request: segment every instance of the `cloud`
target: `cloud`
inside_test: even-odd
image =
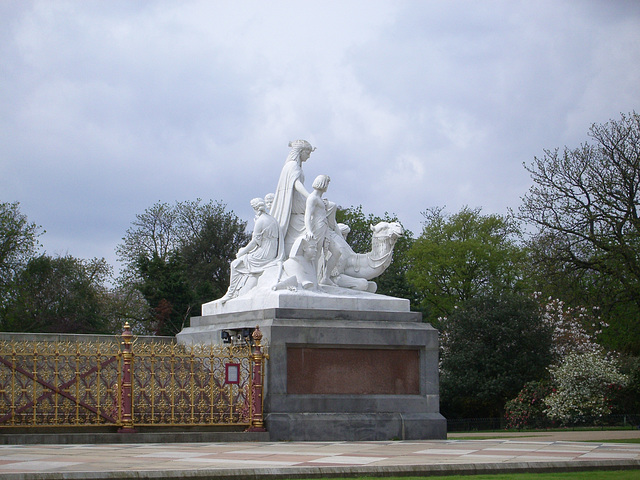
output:
[[[222,200],[242,218],[251,220],[250,198],[273,191],[291,139],[305,138],[318,147],[305,167],[308,182],[320,172],[333,178],[328,197],[345,206],[362,204],[367,213],[395,212],[411,231],[420,231],[421,212],[432,206],[446,206],[452,212],[467,204],[497,214],[516,207],[531,182],[521,165],[548,148],[585,142],[589,126],[638,108],[637,88],[640,78],[640,9],[634,2],[475,2],[467,1],[344,1],[211,2],[207,1],[76,2],[72,1],[0,2],[0,187],[5,201],[21,201],[23,212],[49,231],[42,239],[48,251],[84,257],[102,256],[115,263],[114,250],[135,215],[157,202],[200,198]]]

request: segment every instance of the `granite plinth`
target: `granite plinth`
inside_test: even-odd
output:
[[[305,291],[273,290],[269,288],[256,288],[246,295],[232,299],[224,303],[217,300],[202,305],[202,315],[206,316],[281,308],[317,310],[336,310],[382,312],[409,312],[410,308],[409,300],[336,287],[320,286],[317,290]]]
[[[269,301],[278,307],[253,309],[235,312],[232,300],[226,305],[232,311],[192,318],[190,326],[177,335],[179,343],[221,343],[222,331],[259,327],[268,343],[269,358],[265,386],[265,421],[271,439],[287,441],[422,439],[446,439],[446,421],[439,413],[438,366],[438,332],[428,324],[422,323],[420,314],[408,311],[408,303],[391,297],[354,295],[366,309],[335,308],[341,304],[334,299],[311,300],[314,305],[328,308],[302,308],[311,296],[305,295],[306,300],[281,292]],[[386,306],[387,310],[374,309],[375,301]]]
[[[314,413],[270,413],[267,417],[267,426],[273,442],[274,431],[281,441],[291,439],[298,441],[371,441],[406,440],[446,439],[446,421],[440,414],[391,412],[335,413]],[[443,424],[445,429],[444,436],[442,430]]]

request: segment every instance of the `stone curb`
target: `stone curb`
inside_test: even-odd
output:
[[[207,432],[195,431],[193,432],[162,432],[129,434],[125,433],[60,433],[44,434],[40,433],[32,434],[8,434],[0,435],[0,445],[38,445],[67,444],[130,444],[153,443],[174,443],[227,442],[231,443],[238,442],[266,442],[270,440],[268,432]]]
[[[119,471],[97,472],[64,472],[2,473],[3,480],[179,480],[186,479],[205,480],[212,479],[247,480],[260,480],[322,478],[352,478],[365,476],[376,477],[403,476],[439,476],[493,474],[572,472],[603,470],[640,470],[640,460],[609,460],[609,461],[549,462],[528,462],[469,464],[444,464],[395,466],[303,467],[277,468],[176,470],[162,471]]]

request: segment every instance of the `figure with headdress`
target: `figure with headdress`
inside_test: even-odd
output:
[[[289,256],[291,248],[296,239],[305,235],[304,216],[307,198],[309,193],[304,186],[304,176],[302,165],[310,156],[315,149],[305,140],[297,140],[289,143],[290,151],[281,172],[270,213],[279,224],[283,238],[283,248],[285,257]]]

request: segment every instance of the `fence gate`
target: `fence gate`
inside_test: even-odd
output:
[[[153,341],[136,341],[126,323],[123,334],[113,341],[65,342],[27,341],[0,341],[0,432],[3,427],[71,427],[116,426],[123,432],[134,432],[136,426],[218,426],[223,425],[244,426],[253,431],[264,431],[262,419],[262,390],[265,356],[260,343],[262,335],[258,328],[253,332],[254,345],[195,345],[189,346]]]

